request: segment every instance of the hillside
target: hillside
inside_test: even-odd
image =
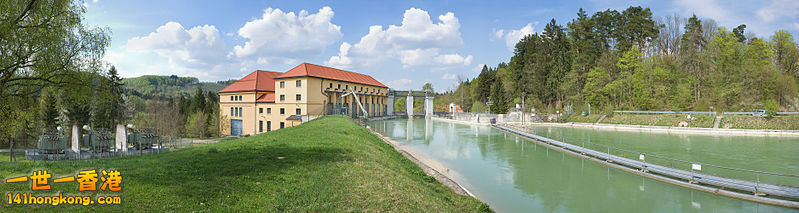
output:
[[[236,79],[214,82],[200,82],[196,77],[179,77],[174,75],[170,76],[145,75],[140,77],[123,79],[125,94],[128,95],[137,96],[146,99],[157,97],[164,98],[176,98],[184,95],[189,96],[195,93],[195,91],[198,86],[207,91],[218,91],[231,84],[236,81]]]
[[[327,116],[301,125],[244,138],[226,140],[213,144],[193,147],[167,153],[96,160],[48,162],[21,162],[0,164],[0,179],[29,174],[33,168],[46,169],[56,177],[72,174],[79,170],[113,168],[119,170],[123,178],[122,204],[118,206],[103,206],[94,204],[87,206],[16,205],[10,206],[5,202],[0,202],[0,208],[5,212],[52,212],[77,211],[174,212],[208,211],[213,212],[406,212],[474,212],[480,210],[488,210],[486,205],[472,197],[459,195],[423,172],[420,168],[366,129],[341,116]],[[51,191],[31,192],[42,195],[60,191],[67,195],[77,194],[78,183],[57,183]],[[29,192],[29,184],[2,184],[2,191]]]

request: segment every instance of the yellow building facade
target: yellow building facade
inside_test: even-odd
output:
[[[377,117],[386,115],[388,88],[370,76],[318,65],[304,63],[284,73],[257,70],[224,89],[219,91],[220,101],[220,113],[222,124],[220,130],[223,135],[252,135],[298,125],[306,121],[328,114],[344,114],[354,117],[366,115],[370,117]],[[355,93],[361,104],[359,108],[355,95],[350,93]]]

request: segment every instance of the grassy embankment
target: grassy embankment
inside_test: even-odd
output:
[[[689,127],[695,127],[712,128],[715,121],[715,116],[705,115],[692,115],[695,119],[689,121],[685,115],[676,114],[658,115],[624,114],[613,114],[608,116],[600,123],[607,124],[647,125],[658,126],[677,126],[680,122],[684,121],[688,122]],[[722,119],[719,127],[729,129],[761,129],[784,130],[799,130],[799,116],[780,116],[771,118],[751,116],[726,115]],[[594,114],[588,116],[574,115],[567,117],[565,122],[594,123],[602,116],[598,114]]]
[[[716,117],[707,115],[691,115],[692,119],[687,119],[687,115],[679,114],[646,115],[634,114],[610,114],[600,122],[604,124],[615,124],[638,125],[663,126],[670,126],[674,127],[679,126],[679,123],[684,121],[688,123],[688,127],[697,127],[712,128]],[[593,123],[597,121],[601,115],[597,114],[586,116],[571,116],[566,119],[566,122],[572,122]]]
[[[578,115],[574,114],[574,115],[567,116],[565,119],[565,122],[587,123],[594,123],[603,115],[598,114],[586,115],[588,116]]]
[[[723,117],[719,128],[744,129],[761,129],[784,130],[799,130],[799,116],[779,116],[771,118],[762,117],[744,116],[728,116]]]
[[[270,132],[250,137],[223,141],[213,144],[198,146],[161,154],[81,161],[0,163],[0,177],[4,178],[28,175],[35,169],[46,169],[56,177],[76,174],[78,170],[114,168],[120,171],[123,177],[122,206],[103,206],[95,204],[87,206],[9,206],[5,197],[0,205],[3,212],[14,211],[24,212],[53,211],[134,211],[138,212],[189,211],[233,212],[274,211],[384,211],[407,212],[470,212],[486,210],[487,206],[475,198],[459,195],[423,172],[420,168],[368,131],[343,117],[328,116],[294,127]],[[56,195],[60,192],[71,195],[102,195],[114,193],[79,193],[77,183],[51,183],[53,190],[33,192],[39,195]],[[30,182],[10,184],[0,183],[2,192],[30,192]]]

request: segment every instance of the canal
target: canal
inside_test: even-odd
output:
[[[798,210],[745,201],[706,193],[664,183],[610,168],[593,162],[552,150],[505,132],[489,127],[419,119],[396,119],[369,122],[372,128],[414,150],[440,162],[454,172],[457,181],[498,212],[799,212]],[[724,143],[730,139],[726,137],[708,137],[700,135],[686,135],[666,140],[646,141],[652,145],[623,146],[627,149],[638,149],[667,156],[670,152],[683,153],[686,145],[684,137],[692,138],[687,146],[694,152],[705,149],[703,143]],[[532,127],[538,133],[548,132],[549,136],[558,139],[591,137],[593,142],[611,141],[630,133],[602,130],[583,129],[588,133],[581,133],[579,129],[539,127]],[[797,141],[784,142],[779,138],[766,138],[764,143],[775,139],[779,143],[793,143],[793,146],[776,146],[774,150],[761,152],[775,154],[770,162],[788,159],[793,161],[767,168],[779,172],[790,172],[795,170],[783,169],[784,165],[796,167],[795,156],[787,157],[781,153],[796,153]],[[672,155],[676,157],[689,157],[693,160],[706,160],[710,163],[724,163],[724,159],[738,161],[728,155],[742,155],[737,153],[725,153],[731,149],[721,149],[712,155],[724,156],[717,158],[702,158],[695,154]],[[671,137],[666,133],[634,133],[649,134],[651,138]],[[758,167],[757,163],[735,163],[735,165]],[[670,144],[680,147],[657,152]],[[634,142],[616,142],[611,145],[622,146]]]

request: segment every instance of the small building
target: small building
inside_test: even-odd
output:
[[[221,134],[237,136],[242,134],[253,135],[296,125],[326,114],[343,114],[354,117],[360,116],[364,114],[357,105],[356,98],[352,95],[341,97],[351,91],[358,95],[358,99],[369,117],[377,117],[386,115],[388,87],[379,82],[370,76],[353,72],[307,63],[303,63],[284,73],[269,71],[257,70],[244,77],[218,92],[220,99]]]

